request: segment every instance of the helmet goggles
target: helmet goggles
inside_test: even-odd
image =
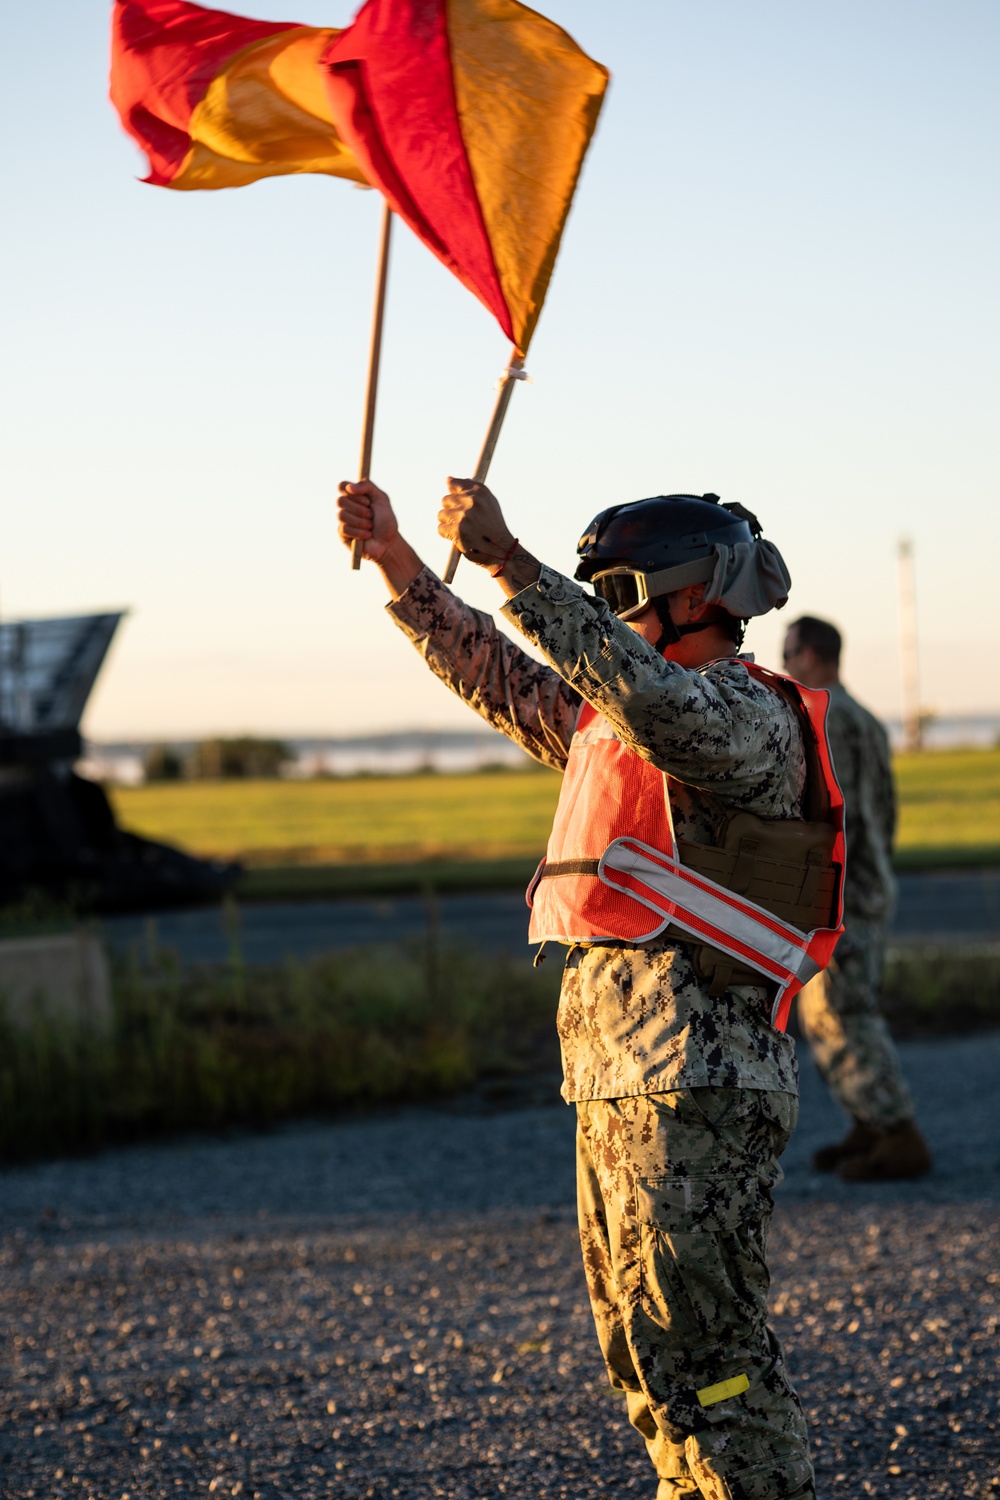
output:
[[[590,580],[596,595],[606,602],[619,619],[627,621],[644,612],[655,598],[699,582],[707,582],[715,573],[716,559],[714,553],[710,556],[696,559],[672,568],[649,572],[625,565],[608,568],[596,573]]]

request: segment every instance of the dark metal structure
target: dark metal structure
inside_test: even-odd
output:
[[[0,623],[0,906],[16,904],[39,892],[81,910],[112,912],[144,910],[216,900],[230,887],[239,866],[197,859],[176,849],[120,830],[102,786],[78,775],[73,767],[82,750],[79,720],[123,613],[111,613],[55,619]]]

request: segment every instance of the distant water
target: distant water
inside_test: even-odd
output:
[[[521,749],[501,734],[491,731],[487,733],[467,732],[388,735],[345,740],[289,742],[298,753],[294,776],[375,774],[380,775],[406,774],[426,770],[442,773],[468,772],[495,766],[511,769],[527,769],[532,763]]]
[[[1000,746],[1000,713],[991,715],[943,717],[930,719],[924,727],[924,744],[927,749],[940,749],[964,747],[977,748],[992,748]],[[903,741],[903,730],[901,720],[887,720],[886,725],[894,748],[901,748]]]
[[[523,771],[533,764],[524,752],[500,734],[490,730],[454,731],[416,731],[338,738],[285,738],[296,759],[287,772],[292,780],[318,776],[401,775],[427,770],[445,774],[475,771],[494,766]],[[924,730],[928,750],[961,747],[989,748],[1000,745],[1000,714],[933,718]],[[135,785],[143,780],[143,758],[150,746],[140,742],[101,745],[89,744],[86,758],[79,764],[81,774],[126,785]],[[900,720],[887,720],[892,745],[899,749],[904,739]],[[177,742],[175,748],[182,754],[193,747],[191,742]]]
[[[527,770],[534,764],[522,750],[496,731],[408,731],[390,734],[337,738],[306,738],[284,737],[295,757],[286,774],[293,780],[320,776],[401,775],[422,771],[451,774],[501,767],[512,770]],[[103,745],[88,743],[86,758],[77,765],[82,775],[123,785],[137,785],[143,780],[143,759],[150,745],[137,742]],[[182,755],[193,748],[192,742],[177,742],[173,747]]]

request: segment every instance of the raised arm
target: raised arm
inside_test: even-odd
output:
[[[560,770],[564,766],[580,705],[580,698],[552,668],[536,662],[498,630],[491,616],[467,606],[432,574],[401,535],[388,496],[370,481],[344,482],[339,487],[338,510],[340,536],[348,547],[358,537],[364,542],[364,556],[379,566],[391,596],[390,613],[436,675],[482,717],[542,763]]]
[[[377,564],[393,599],[398,599],[424,566],[418,555],[401,535],[388,495],[370,480],[341,481],[338,487],[338,528],[341,539],[349,549],[357,538],[363,540],[363,557]]]
[[[739,661],[723,661],[695,670],[667,660],[601,600],[537,560],[510,533],[494,495],[471,480],[451,480],[439,516],[439,531],[475,563],[491,569],[510,602],[502,608],[505,618],[542,651],[559,676],[612,723],[624,741],[659,769],[679,780],[711,790],[732,801],[764,811],[787,800],[786,767],[799,733],[793,710],[781,700],[776,714],[772,691],[753,679]]]

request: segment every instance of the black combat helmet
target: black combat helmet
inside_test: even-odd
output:
[[[747,619],[784,606],[792,581],[778,549],[762,536],[760,524],[752,513],[737,503],[721,505],[716,494],[659,496],[609,507],[597,516],[577,545],[580,560],[575,577],[592,584],[596,592],[624,622],[631,620],[653,607],[663,627],[657,650],[687,634],[722,623],[739,645]],[[671,615],[669,594],[705,582],[705,605],[714,606],[700,621],[675,624]]]
[[[579,564],[575,575],[578,580],[594,583],[595,589],[623,619],[642,611],[652,599],[693,584],[711,579],[716,568],[716,546],[729,547],[753,543],[762,531],[754,515],[737,504],[721,505],[716,494],[697,496],[682,494],[655,497],[611,506],[596,516],[578,543]]]

